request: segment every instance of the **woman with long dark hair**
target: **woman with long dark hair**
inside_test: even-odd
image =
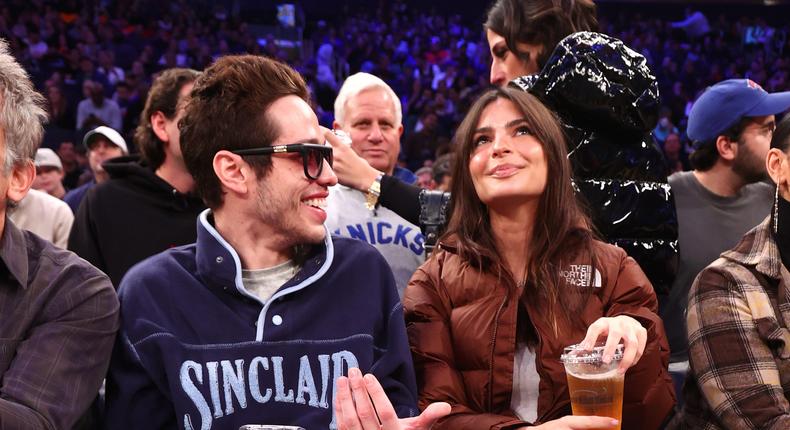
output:
[[[644,57],[625,46],[621,40],[597,32],[596,7],[592,0],[496,0],[490,8],[484,25],[492,58],[489,81],[496,86],[513,86],[529,92],[557,114],[567,137],[567,147],[577,190],[590,210],[591,223],[603,240],[621,247],[638,262],[659,294],[667,294],[674,278],[677,262],[677,221],[664,158],[650,134],[657,122],[659,102],[657,82]],[[418,197],[420,190],[401,183],[367,166],[351,151],[330,139],[335,149],[335,171],[341,183],[366,192],[377,178],[381,182],[379,202],[414,224],[419,224],[422,207]],[[437,218],[427,214],[424,219]]]
[[[579,32],[596,32],[598,28],[595,3],[591,0],[496,0],[488,11],[485,27],[492,59],[490,80],[493,85],[502,86],[519,77],[538,74],[548,62],[555,47],[569,35]]]
[[[635,261],[621,249],[596,240],[589,221],[577,203],[571,181],[572,171],[567,156],[563,132],[554,115],[531,94],[512,88],[489,90],[474,104],[456,133],[457,157],[453,172],[451,214],[447,230],[431,258],[415,274],[405,292],[404,303],[408,330],[417,373],[421,409],[434,402],[448,402],[453,411],[433,427],[439,429],[509,429],[532,425],[550,429],[610,428],[612,420],[598,417],[571,417],[565,371],[559,357],[564,347],[577,343],[592,347],[600,338],[606,340],[605,359],[611,356],[617,343],[625,344],[619,371],[625,373],[623,428],[656,429],[666,420],[674,404],[673,386],[666,370],[669,352],[652,286]]]

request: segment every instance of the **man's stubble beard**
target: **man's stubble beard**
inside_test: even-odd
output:
[[[764,160],[762,160],[754,154],[754,152],[750,150],[744,150],[746,147],[744,143],[740,142],[738,144],[741,150],[734,161],[732,169],[734,173],[738,174],[742,178],[746,184],[750,184],[767,180],[768,176],[765,166]]]
[[[284,236],[291,240],[286,245],[297,249],[311,245],[321,243],[323,237],[319,240],[313,240],[303,234],[296,235],[301,232],[297,223],[302,220],[288,218],[299,213],[300,205],[298,201],[288,199],[286,194],[284,202],[282,193],[279,197],[273,197],[276,195],[267,183],[260,183],[256,193],[256,210],[259,221],[281,233],[286,232],[292,232],[292,237]],[[280,211],[276,213],[273,209]]]

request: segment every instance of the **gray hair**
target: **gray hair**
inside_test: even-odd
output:
[[[14,58],[10,53],[6,40],[0,39],[0,128],[4,134],[5,158],[3,169],[4,174],[9,174],[15,166],[33,160],[43,137],[43,125],[47,120],[47,114],[44,108],[45,98],[35,90],[27,73]]]
[[[371,74],[363,72],[359,72],[348,77],[343,84],[335,101],[334,110],[335,120],[340,124],[344,124],[345,116],[345,110],[348,100],[366,90],[374,88],[380,88],[386,91],[390,96],[393,101],[395,112],[395,128],[402,124],[402,109],[400,100],[390,86],[381,79]]]

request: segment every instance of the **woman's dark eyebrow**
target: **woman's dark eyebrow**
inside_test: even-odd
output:
[[[523,118],[519,118],[506,123],[504,128],[508,129],[514,127],[523,123],[527,123],[527,120]],[[493,128],[491,127],[482,127],[475,130],[474,134],[489,132],[493,130]]]
[[[510,128],[514,127],[523,123],[527,123],[527,120],[524,118],[520,118],[515,120],[514,120],[507,123],[505,127],[506,128]]]

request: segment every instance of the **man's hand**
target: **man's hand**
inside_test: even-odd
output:
[[[607,336],[605,347],[603,353],[603,362],[610,363],[616,348],[621,341],[624,345],[623,357],[618,368],[619,373],[623,374],[632,366],[638,362],[644,351],[647,340],[647,331],[638,321],[631,317],[622,315],[613,318],[605,317],[600,318],[589,326],[585,339],[580,343],[587,349],[592,349],[595,345],[599,336]]]
[[[381,172],[372,167],[365,159],[361,157],[353,150],[351,146],[345,143],[329,129],[322,128],[325,138],[333,148],[333,169],[341,184],[364,192],[367,191]]]
[[[450,405],[446,403],[434,403],[428,406],[422,414],[416,417],[403,419],[398,418],[391,403],[377,379],[372,374],[368,374],[363,377],[359,369],[353,368],[349,370],[349,378],[341,377],[336,381],[337,391],[334,406],[338,426],[338,430],[427,430],[439,419],[450,413]]]

